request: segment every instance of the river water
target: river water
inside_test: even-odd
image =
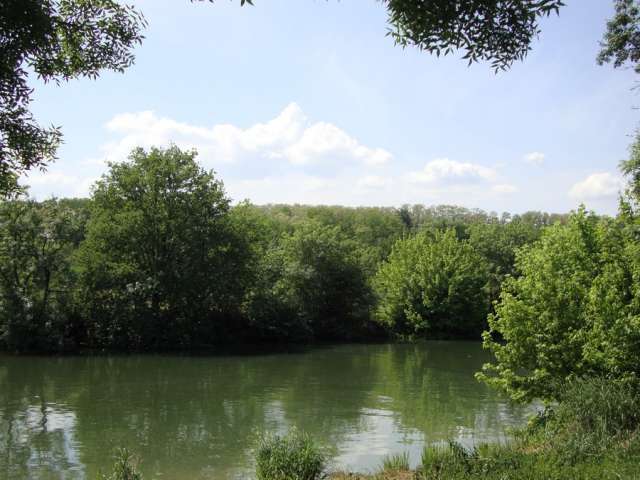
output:
[[[464,443],[505,441],[509,427],[522,425],[533,409],[514,406],[472,377],[489,357],[476,342],[428,342],[415,344],[351,345],[314,348],[293,353],[211,356],[163,356],[31,357],[0,356],[0,479],[95,479],[98,471],[108,471],[115,447],[125,446],[140,456],[145,479],[183,480],[250,478],[252,473],[252,447],[259,432],[284,432],[293,426],[310,433],[329,454],[331,467],[367,471],[377,468],[386,454],[408,452],[413,464],[418,463],[423,445],[452,439]]]

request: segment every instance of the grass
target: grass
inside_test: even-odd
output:
[[[264,435],[260,440],[256,452],[256,476],[258,480],[317,480],[321,477],[326,465],[326,457],[308,435],[293,429],[286,436]]]
[[[409,456],[407,452],[400,454],[390,455],[384,458],[382,465],[382,471],[387,472],[402,472],[410,470]]]
[[[577,380],[565,385],[559,403],[533,420],[528,427],[517,433],[512,441],[503,445],[487,444],[468,449],[454,442],[426,447],[423,452],[421,466],[412,472],[405,469],[407,458],[394,457],[388,460],[378,472],[368,475],[338,473],[332,476],[333,480],[568,480],[603,480],[640,479],[640,389],[635,382],[612,382],[606,379],[596,378],[587,380]]]

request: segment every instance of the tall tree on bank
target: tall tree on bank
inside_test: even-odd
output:
[[[0,4],[0,194],[16,189],[17,176],[34,168],[42,168],[55,158],[57,148],[62,138],[59,127],[44,128],[38,124],[29,110],[33,89],[28,85],[29,72],[33,72],[45,82],[53,81],[58,83],[81,77],[96,78],[102,70],[123,71],[133,63],[132,48],[142,41],[141,31],[145,23],[143,17],[133,7],[120,4],[114,0],[3,0]]]
[[[166,149],[133,150],[128,162],[110,165],[110,171],[96,184],[93,196],[92,215],[87,227],[87,237],[80,252],[84,286],[86,290],[87,317],[95,322],[90,335],[98,344],[114,348],[141,349],[184,348],[190,346],[201,346],[221,341],[222,332],[229,332],[231,327],[223,322],[232,322],[241,303],[246,279],[246,242],[237,233],[229,221],[229,202],[222,185],[212,172],[204,171],[195,161],[196,152],[185,152],[174,146]]]

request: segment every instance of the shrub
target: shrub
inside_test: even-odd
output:
[[[326,457],[315,444],[309,435],[293,429],[284,437],[267,434],[260,438],[256,454],[256,475],[258,480],[315,480],[320,478],[326,463]]]

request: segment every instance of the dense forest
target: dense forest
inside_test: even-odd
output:
[[[95,186],[91,199],[53,199],[37,202],[23,192],[0,203],[0,343],[9,351],[152,350],[208,349],[217,345],[352,340],[390,336],[413,338],[479,338],[505,279],[515,276],[516,250],[539,239],[547,226],[565,223],[573,217],[535,212],[511,216],[449,206],[388,208],[231,204],[220,178],[198,166],[195,153],[174,148],[132,151],[129,162],[114,164]]]

